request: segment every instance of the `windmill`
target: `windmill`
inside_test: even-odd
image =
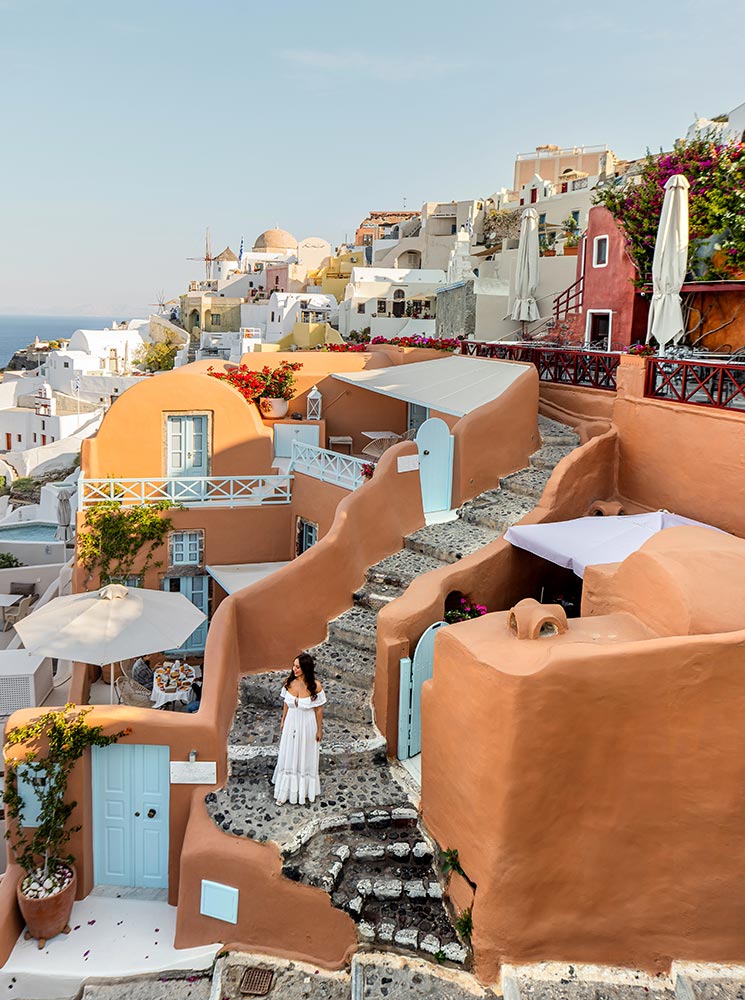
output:
[[[209,281],[211,274],[211,264],[214,259],[211,254],[210,233],[209,226],[206,230],[205,247],[205,253],[203,257],[197,258],[186,258],[189,260],[200,260],[204,262],[206,271],[206,280]]]
[[[177,304],[177,300],[173,299],[165,300],[165,291],[162,289],[156,293],[157,302],[148,303],[149,306],[158,308],[158,314],[164,314],[167,307]]]

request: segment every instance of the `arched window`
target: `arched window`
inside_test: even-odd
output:
[[[403,300],[405,297],[405,291],[402,289],[396,289],[393,294],[394,300]]]

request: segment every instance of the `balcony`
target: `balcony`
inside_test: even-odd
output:
[[[287,504],[291,501],[291,475],[257,477],[196,477],[182,478],[172,477],[135,479],[131,478],[81,479],[78,493],[80,510],[101,503],[116,503],[126,506],[144,505],[166,500],[186,508],[201,507],[225,507],[229,508]]]
[[[368,463],[363,460],[297,441],[292,442],[292,454],[289,469],[294,472],[302,473],[323,482],[331,483],[349,490],[356,490],[365,480],[361,468]]]

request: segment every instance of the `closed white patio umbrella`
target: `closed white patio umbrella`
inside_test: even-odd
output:
[[[514,279],[514,297],[511,312],[511,319],[525,323],[534,321],[541,318],[535,297],[538,285],[539,269],[538,215],[535,209],[531,207],[523,211]]]
[[[66,543],[70,542],[73,534],[71,524],[72,513],[70,501],[73,491],[61,489],[57,494],[57,519],[58,525],[55,534],[56,539],[62,540]]]
[[[177,647],[183,643],[207,617],[182,594],[110,584],[98,591],[70,595],[58,598],[18,622],[15,627],[27,650],[49,656],[103,666],[127,659]],[[110,694],[113,702],[113,676]]]
[[[653,260],[653,296],[649,311],[647,341],[654,337],[662,350],[669,342],[678,343],[685,334],[680,295],[680,291],[686,276],[689,239],[689,211],[688,200],[689,182],[685,176],[677,174],[670,177],[665,185],[665,194],[659,222]]]

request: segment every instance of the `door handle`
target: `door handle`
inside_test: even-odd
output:
[[[428,456],[430,454],[429,450],[424,450],[423,453],[424,456]]]
[[[137,810],[134,814],[135,817],[139,817],[140,816],[140,812],[138,811]]]
[[[153,819],[156,815],[156,809],[152,808],[150,808],[147,813],[147,817]]]

